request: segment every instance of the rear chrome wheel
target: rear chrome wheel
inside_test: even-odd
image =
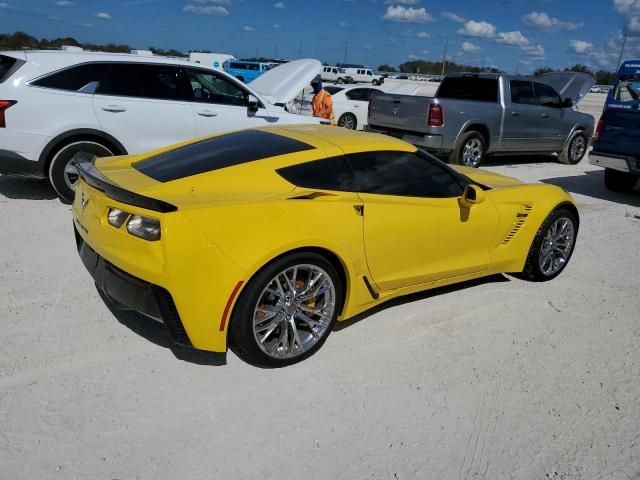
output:
[[[484,152],[484,147],[481,141],[478,137],[472,137],[464,144],[462,152],[462,163],[464,166],[475,167],[479,165],[482,159]]]
[[[354,130],[356,130],[357,126],[357,120],[355,116],[353,114],[349,113],[345,113],[340,117],[338,121],[338,125],[347,129]]]
[[[341,308],[343,300],[343,286],[335,267],[323,256],[314,252],[299,252],[282,257],[267,265],[251,279],[236,302],[229,327],[229,344],[234,351],[251,364],[269,367],[282,367],[301,361],[315,353],[323,344],[331,331]]]
[[[579,163],[584,157],[588,148],[588,140],[583,131],[576,131],[567,146],[558,156],[558,161],[563,164],[574,165]]]

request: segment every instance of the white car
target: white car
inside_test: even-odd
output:
[[[384,83],[384,76],[374,74],[372,70],[367,68],[345,68],[347,75],[351,76],[354,82],[359,83],[371,83],[376,86]]]
[[[324,66],[321,73],[321,77],[323,81],[341,84],[346,83],[353,83],[352,77],[347,74],[345,69],[340,67],[330,66]]]
[[[47,177],[60,197],[67,201],[72,201],[78,176],[72,157],[81,152],[103,156],[139,153],[198,137],[236,129],[275,124],[323,123],[320,119],[287,113],[283,107],[319,73],[322,67],[320,61],[308,59],[287,63],[274,68],[247,86],[223,72],[185,60],[150,55],[116,54],[79,51],[17,51],[0,53],[0,173]]]

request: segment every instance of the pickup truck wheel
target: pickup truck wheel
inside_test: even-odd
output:
[[[344,82],[344,81],[341,77],[337,79],[337,84],[343,84]]]
[[[477,168],[484,160],[485,152],[485,142],[483,137],[479,132],[471,131],[463,134],[455,150],[452,151],[449,157],[449,163],[456,165],[460,165]]]
[[[558,161],[563,164],[572,165],[578,164],[583,158],[587,151],[588,145],[588,141],[583,131],[579,131],[574,133],[566,148],[558,155]]]
[[[604,175],[604,182],[607,189],[614,192],[626,193],[631,192],[638,183],[640,179],[640,175],[627,172],[623,172],[608,168],[606,168]]]
[[[352,130],[356,130],[357,128],[357,120],[355,116],[350,113],[346,113],[341,116],[340,117],[338,121],[338,126],[344,127],[344,128]]]
[[[373,80],[372,83],[375,86],[379,86],[380,84],[381,83],[377,80]]]

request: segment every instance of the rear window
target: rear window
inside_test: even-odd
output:
[[[12,75],[21,65],[25,63],[24,61],[15,58],[10,56],[0,55],[0,83],[2,83]]]
[[[498,80],[495,78],[484,78],[470,75],[459,77],[449,77],[444,79],[440,86],[436,96],[440,98],[445,98],[465,100],[469,100],[498,103]]]
[[[79,91],[85,93],[94,93],[98,84],[101,79],[106,68],[106,64],[96,63],[90,63],[76,66],[51,74],[32,82],[34,86],[72,91]]]
[[[325,90],[332,95],[333,95],[343,90],[343,88],[334,86],[329,86],[325,87]]]
[[[276,156],[290,154],[312,149],[311,145],[292,139],[260,130],[246,130],[224,135],[185,146],[133,164],[134,169],[160,182],[167,182],[220,169]]]
[[[631,103],[640,101],[640,73],[621,73],[614,87],[613,100],[623,103]]]

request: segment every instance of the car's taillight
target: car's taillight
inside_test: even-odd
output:
[[[599,142],[603,131],[604,129],[604,122],[602,117],[601,117],[598,122],[593,137],[593,141],[595,142]]]
[[[440,127],[444,125],[443,110],[441,105],[432,103],[429,107],[428,118],[428,126],[433,127]]]
[[[18,103],[14,100],[0,100],[0,128],[5,128],[6,126],[6,122],[5,111],[16,103]]]

